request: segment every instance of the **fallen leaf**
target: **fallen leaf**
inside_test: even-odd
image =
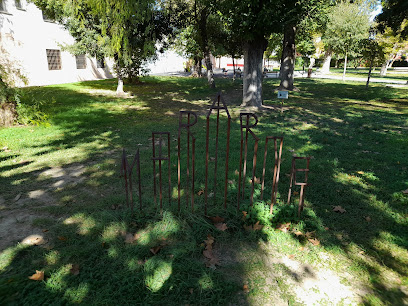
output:
[[[294,232],[294,236],[295,235],[298,237],[303,235],[303,233],[299,231]]]
[[[299,192],[295,191],[293,193],[294,196],[299,195]]]
[[[125,237],[125,243],[126,243],[130,244],[134,242],[134,237],[131,233],[127,233]]]
[[[362,171],[358,171],[357,173],[361,175],[362,175],[366,172]]]
[[[218,230],[223,231],[227,230],[228,228],[226,224],[227,223],[217,223],[213,225],[218,229]]]
[[[289,230],[290,224],[291,223],[287,223],[283,224],[279,224],[276,228],[276,229],[281,231],[283,232],[287,232]]]
[[[363,255],[365,252],[366,251],[360,251],[359,254]]]
[[[79,265],[77,264],[73,264],[70,270],[70,273],[74,275],[78,275],[80,271],[79,270]]]
[[[246,231],[253,231],[253,226],[251,225],[246,225],[244,224],[243,226]]]
[[[334,212],[338,212],[342,213],[346,212],[346,210],[340,206],[334,206],[333,209]]]
[[[325,227],[325,228],[323,229],[327,231],[331,229],[329,227]]]
[[[203,253],[204,256],[209,259],[213,258],[212,250],[204,250]]]
[[[253,230],[256,231],[257,230],[261,230],[264,226],[265,225],[260,225],[258,220],[253,226]]]
[[[32,280],[39,281],[45,280],[44,279],[44,271],[40,271],[36,270],[36,273],[29,277],[28,278]]]
[[[315,246],[316,246],[320,245],[320,241],[318,239],[314,238],[309,238],[308,241],[310,242]]]
[[[235,175],[239,175],[239,171],[237,170],[235,170],[234,173]]]
[[[248,285],[244,284],[243,287],[244,294],[245,293],[249,293],[249,290]]]
[[[235,180],[228,180],[228,184],[232,185],[235,184]]]
[[[14,199],[15,203],[16,202],[21,198],[22,194],[23,193],[19,193],[19,195],[18,193]]]
[[[43,229],[42,232],[45,232],[43,233],[50,231],[47,229]]]
[[[150,250],[153,254],[154,255],[155,255],[159,252],[162,247],[163,246],[157,246],[150,249]]]
[[[315,234],[314,230],[313,232],[306,232],[305,236],[308,238],[313,238]]]
[[[242,219],[245,220],[248,214],[246,211],[242,211],[243,215]]]
[[[304,251],[304,247],[300,247],[299,249],[300,251]]]
[[[255,175],[254,179],[254,183],[256,184],[260,184],[261,180],[260,182],[260,178],[257,178]],[[249,182],[252,184],[252,180],[251,178]]]
[[[367,222],[371,222],[371,217],[367,216],[366,215],[365,219]]]
[[[204,194],[204,190],[200,190],[197,194],[198,196],[202,196],[200,195]]]
[[[207,239],[203,241],[208,245],[212,245],[214,242],[214,237],[213,237],[209,234],[207,237]]]
[[[408,189],[405,190],[401,192],[404,194],[408,194]]]
[[[57,238],[61,241],[67,241],[67,237],[63,236],[58,236]]]
[[[208,262],[207,260],[206,265],[208,268],[215,269],[216,269],[216,265],[220,265],[218,258],[214,257],[212,257]]]
[[[225,221],[225,219],[219,216],[215,216],[217,217],[208,217],[214,224],[219,223],[221,223]]]
[[[289,259],[293,259],[295,256],[296,255],[292,254],[288,256]]]

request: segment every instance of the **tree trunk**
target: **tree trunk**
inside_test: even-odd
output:
[[[235,81],[235,66],[234,57],[232,57],[233,71],[233,81]]]
[[[114,58],[115,62],[117,76],[118,82],[116,93],[118,95],[122,95],[124,94],[123,83],[123,79],[122,68],[120,63],[119,58],[117,54],[114,54]]]
[[[344,66],[342,79],[343,81],[345,80],[347,65],[347,49],[346,51],[344,61]]]
[[[194,59],[194,70],[197,75],[197,77],[201,77],[202,76],[201,67],[201,58],[197,56]]]
[[[283,42],[283,47],[281,61],[280,74],[281,80],[279,88],[286,90],[293,90],[294,88],[293,81],[294,83],[294,71],[296,51],[295,44],[296,27],[292,25],[285,26],[285,30]]]
[[[371,75],[373,63],[373,58],[371,58],[370,61],[370,66],[367,80],[366,84],[366,88],[368,88]]]
[[[315,60],[316,62],[315,58],[311,57],[310,60],[310,62],[308,68],[311,69],[315,66]]]
[[[381,67],[380,76],[384,77],[385,75],[386,77],[388,66],[388,60],[386,60],[382,65]]]
[[[332,57],[332,51],[333,50],[330,49],[326,50],[324,55],[324,59],[321,71],[323,74],[327,74],[330,73],[330,65]]]
[[[263,79],[262,64],[263,54],[267,46],[267,40],[262,37],[252,41],[247,41],[244,45],[244,68],[243,91],[243,101],[242,106],[252,106],[260,108],[262,105],[262,83]]]
[[[11,102],[4,102],[0,104],[0,126],[4,127],[8,127],[12,126],[17,118],[16,105],[15,103]]]
[[[212,65],[210,55],[208,48],[209,47],[206,47],[205,54],[205,59],[207,71],[207,77],[208,83],[211,89],[216,87],[215,84],[213,73]]]

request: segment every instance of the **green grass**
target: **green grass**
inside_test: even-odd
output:
[[[375,67],[372,71],[371,78],[381,79],[385,81],[389,80],[408,81],[408,74],[407,70],[401,71],[395,70],[391,68],[387,70],[387,76],[380,76],[381,67]],[[347,67],[346,77],[368,78],[369,68],[359,68],[355,69],[352,67]],[[330,68],[330,72],[332,75],[343,76],[343,68]]]
[[[408,88],[392,88],[374,84],[366,91],[364,84],[328,80],[301,80],[296,82],[299,92],[291,93],[281,114],[275,90],[278,80],[264,79],[264,104],[269,108],[259,115],[259,125],[253,129],[260,139],[256,176],[261,177],[265,136],[283,135],[285,139],[278,202],[272,216],[260,198],[260,185],[256,185],[254,209],[248,209],[250,185],[247,181],[246,196],[240,206],[250,213],[245,221],[236,209],[240,140],[239,120],[242,80],[217,79],[217,85],[223,92],[232,114],[228,194],[228,210],[222,209],[225,157],[226,118],[221,117],[217,196],[209,199],[209,216],[224,216],[229,229],[225,232],[218,231],[203,214],[204,196],[196,194],[205,187],[205,114],[217,91],[209,89],[204,79],[145,77],[142,84],[126,87],[132,98],[114,97],[115,80],[89,82],[24,89],[29,93],[50,101],[41,108],[49,117],[49,126],[22,126],[0,130],[0,148],[8,147],[0,153],[0,221],[10,214],[33,213],[36,217],[26,222],[45,236],[48,242],[45,246],[25,246],[12,241],[0,254],[0,303],[5,304],[148,304],[264,304],[274,300],[293,304],[301,301],[295,290],[307,273],[297,276],[283,260],[290,257],[301,265],[334,271],[346,285],[362,287],[366,293],[360,302],[370,304],[404,304],[407,300],[408,274],[408,196],[401,192],[408,189]],[[199,115],[198,124],[191,129],[196,138],[195,212],[191,213],[183,196],[181,212],[177,210],[177,145],[178,110],[195,110]],[[171,137],[172,205],[168,205],[166,184],[164,190],[163,214],[153,202],[151,131],[170,131]],[[120,156],[123,146],[130,156],[140,148],[144,209],[132,215],[126,207],[123,183],[119,176]],[[306,208],[301,218],[297,218],[295,205],[286,206],[291,158],[294,153],[301,156],[313,156],[306,197]],[[214,250],[222,264],[214,270],[206,267],[202,253],[208,233],[215,237]],[[304,236],[296,237],[295,230],[314,233],[321,245],[313,246]],[[247,232],[242,227],[259,221],[266,226],[261,231]],[[45,271],[45,280],[38,283],[27,278],[38,270]],[[126,244],[123,233],[140,234],[136,244]],[[276,225],[291,221],[291,231],[286,233],[275,230]],[[271,190],[271,171],[267,170],[265,197],[269,199]],[[214,162],[210,162],[209,189],[213,190]],[[186,172],[186,149],[183,142],[182,173]],[[347,210],[342,214],[331,211],[338,204]],[[79,264],[79,275],[69,273],[73,264]],[[155,255],[149,249],[163,244],[161,251]],[[182,175],[183,195],[186,193],[186,175]],[[215,144],[211,142],[210,157],[214,156]],[[250,290],[246,293],[242,290],[245,283]],[[274,161],[268,159],[268,170]],[[21,200],[13,201],[20,192]],[[252,165],[251,148],[248,161]],[[166,178],[167,164],[163,163]],[[270,146],[269,157],[274,156]],[[215,136],[213,128],[210,139]]]

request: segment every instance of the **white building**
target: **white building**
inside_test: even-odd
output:
[[[63,83],[110,78],[112,77],[112,63],[108,60],[97,60],[84,55],[74,56],[68,52],[61,50],[61,45],[74,43],[74,39],[61,25],[49,20],[43,15],[41,10],[31,3],[27,3],[26,0],[0,0],[0,42],[1,52],[0,57],[4,57],[17,68],[21,68],[22,72],[27,78],[29,86],[39,85],[58,84]]]

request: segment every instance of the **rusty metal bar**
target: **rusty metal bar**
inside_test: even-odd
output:
[[[180,111],[179,114],[178,145],[179,143],[178,150],[178,209],[180,210],[181,183],[181,147],[180,143],[181,131],[184,128],[187,132],[187,143],[188,147],[187,156],[187,177],[186,186],[187,184],[186,191],[186,207],[188,207],[189,198],[188,191],[190,184],[189,172],[190,154],[190,137],[193,143],[192,150],[194,154],[192,154],[192,161],[193,171],[195,171],[195,138],[191,132],[190,127],[194,126],[197,122],[197,116],[195,112],[189,111]],[[193,172],[192,181],[191,200],[192,208],[194,204],[194,185],[195,175]],[[187,114],[187,124],[183,123],[183,115]],[[192,115],[194,118],[194,122],[190,122],[190,118]]]
[[[158,162],[159,172],[159,198],[160,208],[162,211],[163,203],[163,192],[162,169],[162,161],[168,161],[168,167],[170,167],[170,132],[152,132],[152,140],[153,154],[152,159],[153,163],[154,185],[154,201],[157,206],[157,198],[156,175],[156,161]],[[167,142],[168,148],[167,152],[168,156],[166,157],[162,155],[163,151],[163,145],[162,136],[167,136]],[[156,156],[156,148],[155,150],[156,144],[157,135],[159,140],[158,147],[158,156]],[[171,186],[170,173],[169,171],[169,190],[170,192]],[[171,196],[169,192],[169,200],[169,204],[171,204]]]
[[[274,166],[273,179],[272,190],[270,210],[272,214],[273,206],[276,201],[277,192],[277,188],[279,180],[280,172],[281,159],[283,144],[283,137],[271,136],[266,137],[265,145],[264,158],[262,178],[261,193],[261,200],[263,199],[263,195],[265,183],[266,163],[267,158],[268,144],[269,140],[274,140]],[[279,150],[277,143],[279,139],[279,143],[280,141]]]
[[[206,159],[205,182],[205,214],[207,214],[208,198],[208,175],[209,153],[209,139],[210,117],[214,109],[217,111],[216,118],[216,127],[215,150],[215,155],[214,178],[213,189],[214,203],[216,202],[217,194],[217,182],[218,156],[219,144],[220,110],[225,110],[228,118],[227,134],[226,153],[226,167],[225,171],[224,194],[224,207],[226,207],[227,196],[228,180],[228,172],[229,152],[230,130],[230,125],[231,117],[228,110],[227,105],[224,100],[220,92],[219,92],[213,102],[208,112],[206,120]]]
[[[242,185],[242,198],[244,199],[245,186],[246,170],[247,157],[248,139],[248,134],[251,134],[252,138],[255,140],[254,149],[252,179],[252,186],[250,200],[250,205],[253,206],[253,198],[255,182],[255,175],[257,159],[257,154],[259,138],[255,134],[251,129],[255,127],[258,123],[258,119],[256,115],[252,113],[240,113],[241,138],[240,159],[239,181],[238,194],[238,198],[237,205],[239,210],[241,191],[241,183]],[[250,124],[250,117],[254,117],[256,123]],[[242,155],[244,149],[244,165],[242,170]],[[243,117],[246,117],[246,121],[245,126],[243,123]],[[245,129],[245,142],[244,138],[243,129]],[[242,171],[243,175],[241,176]]]
[[[305,188],[309,185],[308,182],[308,178],[310,161],[311,157],[301,157],[293,156],[292,161],[291,177],[288,198],[288,204],[290,204],[291,194],[293,184],[296,186],[301,186],[299,202],[298,207],[298,215],[299,217],[302,211],[303,211],[304,205],[304,200]],[[304,182],[298,182],[296,179],[296,173],[299,172],[305,172],[305,177]],[[296,161],[299,160],[306,160],[306,168],[296,168]]]
[[[194,196],[195,178],[195,144],[196,140],[194,136],[192,135],[191,134],[192,140],[192,182],[191,199],[191,204],[192,212],[194,212]],[[190,135],[190,130],[189,133]]]
[[[125,182],[126,202],[128,209],[131,205],[131,209],[132,215],[134,210],[133,187],[133,183],[132,177],[133,169],[136,163],[137,169],[138,180],[139,194],[139,201],[140,209],[142,209],[142,193],[141,189],[140,158],[140,154],[139,149],[136,153],[131,165],[129,165],[126,154],[125,149],[123,149],[122,157],[121,170],[121,176],[125,178]]]

